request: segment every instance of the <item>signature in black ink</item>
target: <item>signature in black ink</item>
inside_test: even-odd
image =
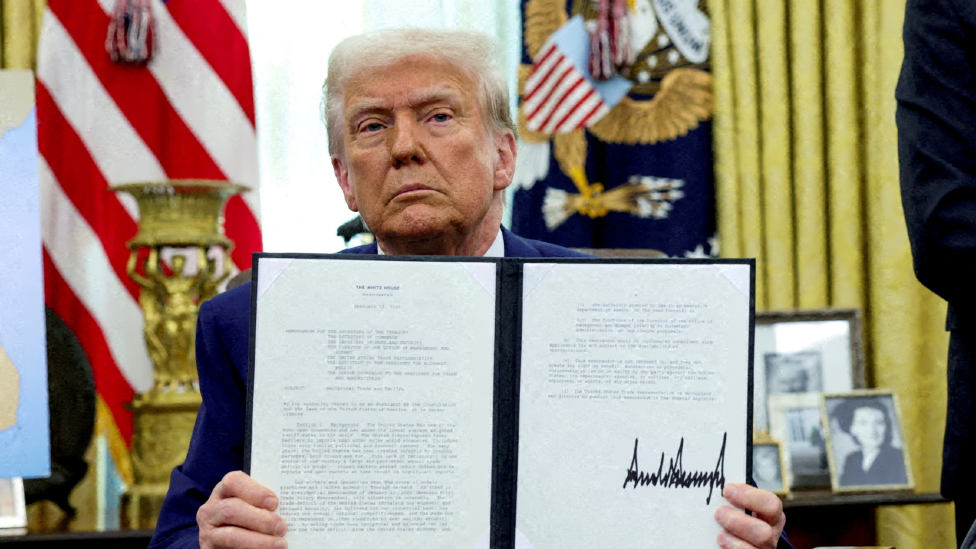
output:
[[[724,433],[721,448],[716,466],[713,471],[684,471],[682,462],[684,438],[682,437],[675,457],[669,460],[668,472],[664,472],[665,453],[662,452],[660,464],[656,473],[649,473],[638,470],[638,439],[635,439],[635,446],[632,461],[622,488],[627,488],[629,482],[633,482],[634,488],[647,485],[658,486],[665,488],[683,488],[698,487],[708,484],[709,490],[705,505],[709,505],[714,487],[718,486],[723,490],[725,485],[724,466],[727,433]]]

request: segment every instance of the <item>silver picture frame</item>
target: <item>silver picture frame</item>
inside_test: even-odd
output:
[[[770,429],[768,399],[771,394],[795,393],[842,392],[866,388],[861,313],[855,309],[825,309],[820,310],[767,312],[756,314],[755,342],[754,347],[753,427],[755,433]]]

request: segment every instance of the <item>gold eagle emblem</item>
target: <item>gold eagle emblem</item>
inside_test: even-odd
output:
[[[524,110],[519,108],[518,125],[521,139],[528,143],[553,142],[553,154],[563,172],[572,180],[579,191],[578,195],[550,189],[543,209],[550,231],[571,215],[577,213],[594,218],[605,216],[610,211],[626,212],[643,217],[663,217],[671,205],[666,201],[681,198],[680,181],[636,176],[612,189],[606,191],[603,184],[588,182],[584,171],[587,147],[585,130],[604,142],[613,144],[646,145],[677,139],[711,118],[714,106],[711,74],[705,70],[707,63],[693,63],[682,57],[663,25],[659,28],[655,23],[653,33],[630,67],[620,73],[634,82],[631,94],[653,96],[645,100],[627,96],[606,115],[587,129],[554,135],[531,131],[526,127]],[[551,35],[570,19],[565,0],[527,0],[524,15],[524,45],[529,56],[534,59]],[[589,18],[593,3],[586,0],[575,0],[571,12]],[[519,71],[519,95],[523,93],[525,83],[532,71],[532,65],[521,65]],[[651,12],[650,0],[629,0],[632,11],[639,12],[640,4]]]

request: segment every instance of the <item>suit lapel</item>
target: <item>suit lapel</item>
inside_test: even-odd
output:
[[[504,253],[505,257],[514,257],[529,258],[542,257],[542,255],[537,249],[533,247],[525,240],[515,235],[502,226],[501,228],[505,250]]]
[[[364,254],[377,255],[377,245],[374,241],[373,243],[352,248],[343,249],[338,253]]]

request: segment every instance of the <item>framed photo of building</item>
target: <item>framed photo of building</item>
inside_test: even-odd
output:
[[[783,454],[782,445],[779,441],[774,440],[767,436],[755,438],[752,447],[753,478],[759,488],[783,496],[788,494],[789,490],[786,477],[786,465]]]
[[[830,473],[820,406],[820,393],[788,393],[769,395],[769,405],[770,433],[771,437],[782,442],[782,450],[785,466],[786,481],[790,490],[803,489],[826,488],[831,486]]]
[[[755,432],[770,429],[768,395],[779,394],[828,392],[837,393],[864,388],[864,361],[859,310],[852,309],[827,309],[806,311],[757,313],[755,334],[754,427]]]
[[[8,479],[0,479],[0,529],[9,528],[25,528],[27,524],[26,508],[25,501],[23,483],[21,478],[12,478]]]
[[[915,488],[904,436],[897,396],[893,391],[877,389],[856,391],[845,393],[828,393],[821,396],[822,420],[826,428],[827,451],[831,476],[831,484],[834,491],[847,492],[910,490]]]

